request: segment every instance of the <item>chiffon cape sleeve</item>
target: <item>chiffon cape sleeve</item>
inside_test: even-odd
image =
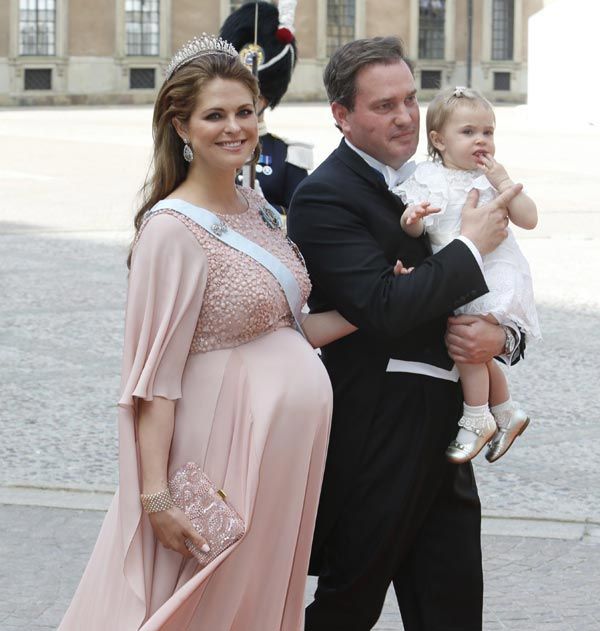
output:
[[[141,490],[139,452],[137,441],[136,415],[138,399],[151,400],[157,395],[174,401],[180,398],[182,377],[200,312],[207,279],[207,263],[205,253],[194,235],[179,219],[168,213],[161,213],[150,218],[143,227],[133,251],[127,298],[121,389],[119,404],[119,513],[121,529],[125,578],[145,611],[146,599],[143,566],[153,554],[150,540],[142,535],[141,521],[142,513],[139,495]]]
[[[128,290],[120,406],[131,406],[136,397],[149,401],[158,396],[173,400],[181,398],[181,379],[200,311],[206,280],[206,259],[199,242],[183,223],[170,214],[161,214],[150,219],[142,231],[133,253]]]

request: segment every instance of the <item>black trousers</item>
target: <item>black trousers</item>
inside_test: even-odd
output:
[[[456,423],[461,414],[462,396],[458,384],[422,376],[389,373],[380,404],[348,501],[326,541],[324,562],[314,600],[306,610],[305,631],[368,631],[375,625],[380,615],[388,587],[393,583],[406,631],[481,631],[483,594],[480,535],[481,509],[471,464],[451,465],[445,460],[444,451],[457,431]]]

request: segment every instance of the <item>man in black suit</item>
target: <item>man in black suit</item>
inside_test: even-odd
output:
[[[338,309],[359,331],[321,349],[334,389],[333,425],[311,559],[311,573],[320,576],[314,601],[306,610],[306,631],[367,631],[379,618],[387,589],[393,582],[406,631],[480,631],[483,588],[480,539],[480,505],[471,464],[453,465],[446,461],[444,451],[456,432],[463,397],[443,339],[451,311],[488,291],[481,270],[481,255],[493,250],[506,236],[507,201],[520,190],[518,185],[492,203],[474,210],[478,195],[473,191],[463,212],[462,235],[433,257],[426,238],[411,239],[399,227],[404,204],[388,190],[411,171],[406,162],[414,155],[418,143],[419,113],[414,80],[399,39],[375,38],[348,43],[333,55],[323,75],[336,124],[344,136],[338,148],[296,190],[289,216],[289,233],[303,253],[314,286],[309,303],[312,311]],[[457,318],[447,332],[448,349],[455,359],[482,361],[502,353],[510,332],[482,320]],[[395,276],[392,268],[399,258],[406,268],[415,267],[412,273]]]

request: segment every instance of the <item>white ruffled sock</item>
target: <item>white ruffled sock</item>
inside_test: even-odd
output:
[[[490,410],[494,417],[498,426],[501,427],[506,427],[510,421],[511,416],[514,406],[514,404],[511,397],[510,397],[504,402],[500,404],[490,407]]]
[[[487,404],[479,406],[470,406],[465,403],[463,406],[463,416],[467,419],[473,419],[475,426],[478,420],[488,411],[488,406]],[[469,444],[474,442],[478,437],[476,433],[461,426],[456,438],[457,441],[462,444]]]

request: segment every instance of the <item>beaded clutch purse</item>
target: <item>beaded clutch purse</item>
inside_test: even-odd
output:
[[[176,471],[169,481],[168,486],[174,504],[184,512],[194,527],[207,542],[210,548],[210,552],[204,552],[187,540],[185,544],[197,560],[200,566],[204,567],[230,546],[242,537],[245,531],[245,526],[242,519],[227,501],[225,494],[222,490],[218,490],[200,468],[194,462],[189,462]]]

